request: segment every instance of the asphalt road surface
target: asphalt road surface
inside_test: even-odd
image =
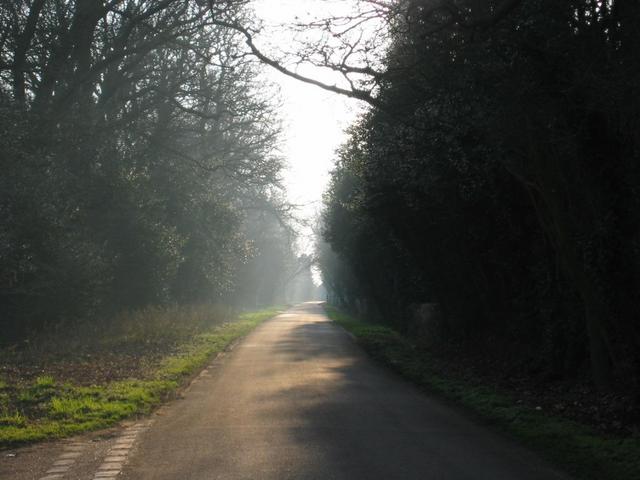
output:
[[[162,409],[149,428],[138,434],[136,445],[118,478],[133,480],[263,480],[305,479],[422,480],[538,480],[566,478],[532,454],[471,421],[372,362],[345,332],[331,323],[317,304],[307,302],[264,323],[223,357],[214,362],[191,386],[183,398]]]

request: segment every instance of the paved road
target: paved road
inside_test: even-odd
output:
[[[240,480],[329,479],[370,480],[463,480],[538,480],[566,478],[547,466],[533,455],[477,425],[371,362],[345,332],[331,324],[318,304],[303,304],[263,324],[224,357],[215,362],[191,387],[185,396],[162,410],[149,429],[140,434],[122,475],[129,480]]]

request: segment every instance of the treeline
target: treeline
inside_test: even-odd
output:
[[[395,323],[400,329],[410,329],[418,304],[438,304],[443,320],[429,328],[437,339],[508,361],[516,369],[547,378],[581,378],[589,374],[600,388],[619,387],[640,393],[640,96],[640,3],[621,0],[464,1],[460,2],[409,2],[390,26],[393,38],[374,107],[351,128],[348,142],[341,149],[325,199],[324,236],[328,244],[319,249],[325,283],[334,301]]]
[[[214,12],[204,2],[121,0],[14,0],[0,3],[0,311],[2,339],[66,322],[104,318],[118,311],[151,304],[216,302],[266,304],[282,299],[287,272],[298,268],[286,206],[279,189],[280,160],[274,153],[281,132],[273,103],[255,62],[243,54],[238,34],[213,24],[213,16],[247,17],[242,1],[215,2]]]

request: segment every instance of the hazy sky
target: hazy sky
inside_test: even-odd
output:
[[[267,67],[269,78],[280,86],[282,99],[284,103],[282,112],[284,119],[285,133],[283,153],[289,166],[285,173],[285,183],[290,201],[302,205],[301,214],[309,219],[320,209],[322,194],[327,184],[328,173],[333,163],[335,150],[345,139],[343,131],[356,117],[361,105],[358,101],[327,92],[318,88],[289,78]],[[270,43],[274,45],[291,43],[289,38],[272,25],[290,22],[297,16],[301,18],[314,14],[327,15],[334,9],[339,12],[348,1],[306,0],[281,1],[273,0],[257,0],[254,4],[256,15],[265,22],[265,35],[257,38],[256,43],[264,45]]]

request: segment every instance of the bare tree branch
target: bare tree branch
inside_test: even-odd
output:
[[[242,34],[245,38],[245,42],[254,56],[267,65],[287,76],[302,82],[313,85],[325,90],[352,98],[361,100],[373,106],[379,106],[379,103],[373,95],[371,91],[364,90],[353,87],[349,89],[326,83],[310,77],[302,75],[287,68],[277,61],[263,53],[255,44],[251,32],[246,28],[234,22],[229,22],[214,18],[213,21],[217,25],[232,29]],[[364,69],[360,69],[362,74],[370,70]]]

